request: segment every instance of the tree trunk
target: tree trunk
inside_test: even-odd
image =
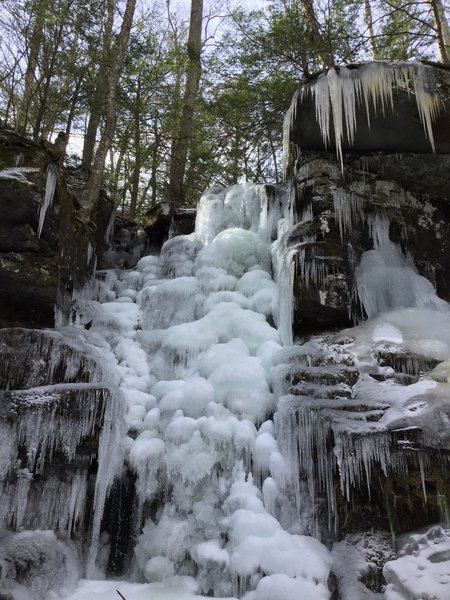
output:
[[[440,59],[445,64],[449,64],[450,60],[450,28],[445,13],[443,5],[441,0],[429,0],[429,3],[432,13],[437,36],[437,41]]]
[[[141,157],[140,130],[141,114],[140,110],[141,96],[141,77],[139,73],[137,81],[136,96],[136,102],[134,116],[134,154],[135,158],[132,176],[131,191],[129,214],[131,219],[135,219],[139,191],[139,187],[141,166]]]
[[[55,73],[55,67],[62,39],[64,27],[64,23],[60,23],[54,43],[51,55],[48,58],[47,63],[43,69],[43,77],[39,83],[39,104],[37,108],[37,113],[33,128],[33,140],[37,141],[42,134],[42,137],[46,137],[44,132],[42,131],[42,127],[45,115],[48,110],[48,99],[52,80]]]
[[[157,181],[157,176],[159,164],[159,150],[161,143],[161,134],[158,128],[158,123],[155,112],[153,127],[153,133],[154,141],[152,149],[151,160],[151,164],[150,179],[149,181],[151,189],[151,205],[154,206],[157,204],[158,195],[157,190],[158,186]]]
[[[36,7],[36,14],[28,47],[28,57],[27,66],[25,74],[23,96],[18,110],[17,121],[17,131],[26,136],[29,119],[29,109],[34,93],[33,89],[36,77],[36,72],[42,41],[43,33],[43,29],[47,4],[46,0],[39,0]]]
[[[82,165],[83,169],[89,169],[93,160],[95,148],[97,132],[99,126],[105,109],[105,98],[106,94],[107,80],[111,65],[111,45],[114,16],[114,0],[107,0],[107,14],[103,39],[101,58],[100,64],[95,79],[95,88],[90,99],[89,110],[89,119],[83,146]]]
[[[335,66],[335,60],[333,54],[327,41],[321,33],[319,23],[317,19],[313,3],[313,0],[299,0],[305,21],[311,35],[311,39],[314,45],[315,49],[325,68],[330,68]]]
[[[112,54],[111,68],[108,75],[105,103],[105,127],[95,155],[90,175],[86,184],[84,195],[84,210],[88,213],[84,216],[89,219],[98,197],[100,191],[104,167],[107,154],[112,142],[113,136],[115,131],[116,119],[115,109],[118,85],[126,52],[136,4],[136,0],[127,0],[125,11],[116,47]]]
[[[74,90],[71,97],[67,119],[66,126],[65,130],[66,134],[70,135],[72,124],[76,114],[77,105],[83,80],[82,74],[76,80]]]
[[[203,8],[203,0],[191,0],[191,7],[189,33],[187,48],[188,63],[182,113],[179,131],[175,141],[170,163],[169,180],[169,201],[178,204],[183,203],[185,195],[183,184],[186,168],[188,149],[192,142],[194,112],[196,99],[199,89],[201,74],[201,43]]]
[[[364,9],[365,19],[371,52],[373,60],[378,60],[379,58],[377,45],[373,27],[373,19],[372,8],[369,0],[364,0]]]

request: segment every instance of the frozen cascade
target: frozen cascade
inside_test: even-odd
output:
[[[280,335],[271,324],[274,313],[285,322],[284,329],[291,327],[292,316],[279,311],[279,291],[271,276],[271,243],[282,229],[287,232],[292,225],[292,209],[285,194],[274,189],[245,182],[226,190],[209,189],[200,200],[195,234],[171,238],[164,246],[160,257],[142,257],[135,270],[104,277],[96,296],[103,301],[76,300],[74,330],[91,320],[90,335],[101,336],[113,351],[128,409],[126,419],[130,431],[124,441],[128,463],[137,475],[137,490],[141,501],[150,506],[164,496],[157,518],[147,515],[135,551],[135,570],[151,582],[178,575],[195,575],[201,591],[219,596],[244,596],[250,600],[262,600],[277,588],[277,598],[289,600],[293,593],[317,600],[327,600],[328,551],[314,539],[304,535],[291,499],[289,466],[278,448],[272,416],[276,407],[270,374],[274,355],[281,350]],[[275,244],[274,254],[279,285],[284,257]],[[283,295],[292,298],[292,287]]]
[[[1,391],[2,409],[1,429],[3,442],[0,463],[0,523],[2,528],[38,530],[45,529],[53,530],[65,539],[87,533],[86,546],[96,556],[100,524],[108,490],[122,464],[121,441],[123,437],[123,405],[122,393],[114,384],[113,363],[109,363],[104,340],[91,337],[87,344],[86,337],[74,328],[62,332],[54,331],[13,330],[3,338],[0,379],[7,382],[11,390]],[[97,480],[95,488],[89,472],[93,463],[97,464]],[[34,534],[39,544],[39,532],[29,531],[30,541]],[[40,560],[51,561],[51,551],[44,550],[49,555]],[[21,344],[19,354],[15,345],[19,336]],[[9,347],[9,334],[15,343]],[[46,590],[42,590],[36,597],[41,598]],[[56,585],[56,581],[49,581],[50,586]]]
[[[343,243],[344,235],[350,232],[355,224],[364,222],[364,208],[365,200],[363,196],[354,192],[349,193],[341,189],[336,189],[333,193],[333,197],[335,220],[338,224],[340,233],[341,241]]]
[[[331,139],[331,124],[332,122],[337,155],[343,169],[342,143],[345,137],[352,146],[356,129],[356,108],[361,104],[365,106],[368,123],[370,127],[371,110],[375,115],[380,111],[393,110],[394,89],[400,88],[415,96],[418,111],[425,134],[434,152],[434,142],[432,124],[439,114],[441,106],[440,98],[430,92],[433,81],[433,71],[431,67],[419,62],[403,62],[385,63],[378,61],[364,64],[355,69],[350,69],[346,67],[332,68],[317,78],[314,83],[300,88],[294,96],[290,108],[285,117],[284,124],[284,151],[285,173],[290,149],[289,142],[290,131],[295,120],[298,101],[302,94],[311,94],[314,99],[317,119],[325,146],[329,146]]]
[[[284,209],[277,224],[277,234],[276,239],[272,246],[272,259],[278,290],[279,298],[277,310],[274,315],[276,324],[278,328],[282,345],[292,345],[293,341],[292,332],[292,328],[294,312],[294,302],[293,289],[295,274],[297,248],[291,246],[289,236],[292,229],[295,217],[294,210],[295,189],[290,187],[285,198]]]
[[[369,318],[392,309],[413,307],[417,306],[445,312],[449,310],[449,305],[438,297],[432,284],[425,278],[419,275],[397,245],[392,242],[389,237],[389,221],[384,215],[375,215],[369,222],[369,230],[374,246],[373,250],[366,251],[361,257],[360,262],[355,270],[357,293],[364,310]]]
[[[107,449],[119,440],[120,402],[113,390],[109,390],[98,384],[67,383],[5,393],[2,404],[21,417],[17,424],[1,425],[5,438],[9,443],[3,448],[2,465],[2,483],[0,489],[0,521],[4,527],[13,524],[15,528],[48,528],[69,535],[83,525],[87,486],[87,473],[76,450],[87,440],[94,437],[102,424],[99,447],[99,475],[94,502],[94,514],[98,514],[100,519],[108,488],[114,477],[117,464]],[[50,462],[59,453],[67,464],[73,464],[73,477],[67,476],[62,483],[57,477],[41,479],[46,462]],[[93,550],[96,554],[95,541],[101,523],[94,523],[92,527]],[[37,483],[29,487],[34,478]],[[21,457],[23,451],[26,462]]]
[[[80,439],[90,436],[101,413],[103,425],[87,573],[90,577],[105,569],[102,558],[110,540],[101,526],[103,506],[110,486],[121,465],[121,452],[137,479],[134,514],[139,532],[130,574],[151,584],[187,585],[192,591],[220,597],[242,597],[246,600],[290,599],[329,600],[330,551],[311,535],[322,537],[324,525],[316,506],[327,502],[329,532],[337,526],[335,480],[340,477],[342,495],[350,499],[354,489],[370,488],[373,465],[381,465],[381,471],[402,473],[415,463],[426,478],[428,463],[414,448],[395,448],[396,431],[404,426],[401,407],[411,405],[411,416],[426,391],[439,389],[437,381],[420,381],[406,388],[373,380],[366,374],[360,375],[354,363],[370,351],[358,347],[358,334],[339,344],[322,338],[292,347],[292,285],[296,260],[304,283],[310,280],[321,283],[326,276],[318,264],[306,265],[301,253],[308,240],[295,245],[288,238],[294,222],[292,196],[246,182],[225,190],[209,189],[200,200],[196,233],[167,240],[159,256],[144,256],[134,270],[103,272],[97,283],[75,297],[70,326],[32,343],[45,366],[36,364],[34,373],[20,372],[10,388],[22,389],[39,374],[39,383],[25,392],[11,392],[28,404],[49,398],[49,406],[57,406],[60,398],[72,398],[73,411],[81,411],[81,394],[92,399],[79,429],[71,426],[56,412],[47,431],[40,421],[38,433],[26,418],[16,435],[27,449],[30,465],[15,465],[16,506],[2,505],[6,518],[33,528],[26,504],[36,505],[29,468],[41,468],[53,453],[73,457]],[[57,492],[58,505],[43,502],[50,527],[66,532],[75,531],[85,515],[84,501],[89,483],[76,468],[72,479]],[[389,237],[389,222],[379,216],[370,222],[374,251],[391,262],[393,256],[401,276],[420,278]],[[364,217],[357,202],[338,216],[344,230],[353,221]],[[15,443],[1,449],[0,469],[7,474],[15,460]],[[75,350],[94,345],[99,365]],[[119,407],[125,405],[127,434],[121,429]],[[385,335],[386,325],[373,326],[372,338]],[[45,386],[57,371],[65,384]],[[444,338],[439,347],[441,360],[450,355]],[[8,357],[0,366],[0,374],[13,368]],[[103,402],[111,389],[118,402]],[[389,339],[401,336],[392,324]],[[48,491],[57,487],[57,480],[46,482]]]
[[[50,163],[47,168],[46,181],[45,191],[43,200],[42,200],[39,212],[39,220],[37,236],[40,237],[42,232],[46,214],[48,209],[51,205],[53,201],[54,195],[56,189],[57,179],[57,168],[54,163]]]

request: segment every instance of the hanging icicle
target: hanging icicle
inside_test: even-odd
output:
[[[315,103],[316,117],[325,147],[329,147],[331,140],[331,115],[337,156],[343,167],[343,155],[342,146],[345,135],[349,145],[353,144],[356,131],[356,110],[359,105],[364,104],[369,128],[371,123],[371,115],[376,115],[381,111],[384,116],[387,107],[394,111],[394,89],[401,89],[414,95],[424,132],[434,153],[435,147],[432,124],[439,114],[442,103],[439,97],[431,91],[435,86],[432,68],[420,62],[398,62],[394,63],[370,62],[351,69],[346,67],[332,68],[322,75],[312,84],[302,87],[294,96],[284,123],[284,165],[286,169],[290,152],[290,136],[296,116],[297,106],[307,94],[311,94]]]
[[[38,234],[38,238],[40,238],[42,231],[45,219],[46,213],[48,209],[52,204],[57,182],[57,169],[55,164],[51,163],[47,166],[46,182],[45,195],[40,207],[39,216]]]

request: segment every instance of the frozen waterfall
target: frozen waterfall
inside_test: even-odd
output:
[[[55,369],[62,369],[64,383],[39,387],[18,393],[24,406],[54,402],[57,408],[37,426],[28,412],[19,427],[4,434],[11,443],[2,449],[0,467],[6,474],[15,469],[16,504],[10,503],[8,484],[2,491],[1,519],[29,528],[42,527],[76,534],[86,514],[89,478],[81,469],[58,490],[55,482],[44,481],[30,493],[32,480],[38,477],[48,459],[56,452],[73,461],[81,441],[88,446],[102,423],[91,537],[83,548],[84,568],[91,579],[114,575],[107,560],[112,544],[112,529],[102,525],[102,518],[116,492],[118,503],[129,502],[131,550],[125,576],[139,583],[100,581],[81,583],[72,600],[112,596],[116,587],[130,600],[140,597],[189,599],[209,596],[253,600],[330,600],[329,571],[341,572],[345,547],[339,544],[330,552],[330,540],[338,527],[337,494],[350,502],[354,490],[371,489],[373,465],[379,465],[381,473],[404,472],[413,463],[425,474],[428,465],[417,448],[392,449],[398,431],[413,429],[418,412],[437,409],[423,405],[423,395],[432,392],[437,402],[444,402],[446,365],[431,378],[406,386],[388,378],[373,356],[393,347],[409,350],[417,345],[409,321],[433,328],[434,344],[423,345],[422,352],[430,361],[450,359],[450,335],[438,327],[450,318],[445,304],[389,238],[389,223],[380,216],[370,222],[374,248],[363,254],[357,268],[357,291],[370,321],[339,336],[319,337],[294,345],[292,330],[294,278],[314,270],[289,237],[294,220],[293,193],[246,182],[227,189],[210,188],[200,200],[195,233],[168,239],[159,255],[144,256],[133,270],[100,272],[98,280],[74,300],[70,327],[62,328],[47,350],[49,379]],[[354,218],[365,219],[360,205],[344,209],[345,197],[335,197],[341,235]],[[127,476],[136,494],[122,497],[112,485]],[[45,499],[46,517],[25,510],[38,506],[40,492]],[[400,563],[390,563],[392,600]],[[348,590],[360,589],[357,571],[344,582]],[[66,407],[83,416],[75,429],[68,419]],[[54,535],[43,531],[36,543],[49,547]],[[22,539],[17,537],[1,560],[7,563]],[[25,448],[28,462],[21,465],[16,445]],[[73,378],[90,372],[89,382],[75,384]],[[59,336],[70,341],[70,349],[63,349]],[[81,405],[88,399],[89,410],[84,414]],[[64,369],[57,365],[65,351]],[[4,577],[10,584],[11,574],[6,568]],[[442,533],[442,549],[449,542]],[[45,493],[57,499],[52,505]]]

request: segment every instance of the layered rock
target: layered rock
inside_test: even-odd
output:
[[[285,122],[285,164],[292,187],[293,217],[285,237],[286,255],[293,261],[293,332],[299,338],[322,332],[276,368],[283,397],[276,422],[294,471],[299,474],[296,494],[303,499],[308,490],[316,529],[314,533],[327,540],[341,540],[334,548],[335,598],[366,597],[384,590],[383,565],[393,558],[394,541],[399,534],[438,523],[447,528],[450,491],[446,475],[450,453],[448,386],[448,348],[450,257],[450,71],[444,67],[423,63],[368,64],[332,69],[301,87],[295,96]],[[403,592],[396,562],[384,569],[392,594]],[[370,318],[368,324],[333,335],[326,333]],[[356,566],[353,574],[346,567],[346,558]],[[376,547],[378,559],[366,559]]]
[[[0,326],[52,327],[55,317],[55,304],[64,320],[68,317],[73,294],[82,288],[95,271],[96,257],[103,250],[104,238],[112,206],[107,197],[102,193],[97,204],[94,222],[86,223],[78,217],[79,205],[77,198],[83,187],[83,174],[72,170],[64,171],[60,157],[52,151],[52,145],[40,145],[9,131],[1,131],[0,139]]]
[[[103,511],[108,491],[121,464],[119,439],[121,435],[123,409],[121,392],[115,387],[111,366],[106,362],[101,348],[77,335],[64,334],[51,330],[2,329],[0,333],[0,352],[2,357],[0,375],[0,424],[3,442],[0,476],[0,527],[10,530],[53,530],[64,540],[74,539],[90,548],[88,563],[92,566],[96,556]],[[31,531],[27,538],[34,543]]]

